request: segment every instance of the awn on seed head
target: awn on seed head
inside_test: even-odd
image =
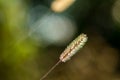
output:
[[[81,49],[85,44],[88,38],[87,35],[82,33],[82,34],[77,37],[76,39],[71,42],[69,46],[67,46],[67,47],[64,51],[60,56],[60,60],[46,73],[40,80],[42,80],[55,68],[59,63],[68,61],[76,52],[77,54],[77,51]]]

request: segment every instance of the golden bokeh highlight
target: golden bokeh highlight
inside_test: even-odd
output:
[[[56,0],[54,1],[53,1],[51,5],[51,9],[55,12],[58,12],[59,13],[64,11],[70,7],[75,1],[76,0]]]

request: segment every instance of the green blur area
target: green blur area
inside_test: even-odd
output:
[[[120,44],[120,0],[85,0],[77,0],[75,4],[74,4],[66,11],[65,12],[73,17],[77,25],[77,29],[76,34],[74,37],[80,35],[78,34],[84,32],[89,35],[87,36],[89,37],[88,42],[84,48],[84,49],[80,51],[77,55],[68,62],[64,64],[60,64],[45,80],[119,80],[120,78],[120,63],[119,59],[120,53],[119,54]],[[0,0],[0,80],[38,80],[59,60],[59,56],[64,49],[66,45],[60,46],[56,45],[52,45],[46,46],[41,43],[38,44],[40,45],[36,45],[36,42],[28,36],[27,22],[28,10],[33,7],[37,5],[41,4],[49,8],[52,1],[52,0],[19,0]],[[59,13],[59,14],[63,14],[64,12],[63,13]],[[40,47],[43,46],[45,47]]]
[[[38,75],[32,74],[32,72],[29,73],[29,68],[34,72],[32,69],[33,67],[32,65],[31,67],[30,60],[31,62],[36,55],[36,52],[37,48],[33,45],[31,44],[33,43],[30,39],[26,38],[24,41],[23,37],[27,35],[24,27],[26,26],[26,16],[27,6],[23,1],[19,0],[0,0],[0,80],[35,80],[36,77],[32,77],[35,75],[36,76]],[[34,69],[36,74],[39,73],[39,72]],[[26,70],[27,68],[28,70]]]

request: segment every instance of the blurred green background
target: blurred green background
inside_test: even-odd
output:
[[[88,35],[88,41],[84,48],[79,51],[70,61],[61,64],[54,69],[44,80],[120,80],[120,23],[120,0],[76,0],[74,4],[65,11],[61,13],[56,13],[51,10],[50,6],[53,0],[0,0],[0,80],[39,80],[55,63],[59,60],[59,56],[67,45],[76,37],[81,33],[84,33]]]

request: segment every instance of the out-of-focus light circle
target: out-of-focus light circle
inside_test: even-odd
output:
[[[63,12],[64,11],[72,5],[75,1],[76,0],[54,0],[51,5],[51,9],[55,12]]]
[[[32,20],[32,25],[30,25],[30,27],[29,36],[33,39],[39,42],[40,41],[41,41],[47,44],[62,45],[63,45],[71,40],[74,35],[76,31],[76,26],[73,20],[64,15],[60,14],[56,14],[52,12],[48,11],[48,12],[37,17],[40,17],[36,20],[34,20],[34,23]]]
[[[113,8],[112,12],[113,16],[113,17],[116,21],[120,23],[120,0],[118,0],[114,3]]]

